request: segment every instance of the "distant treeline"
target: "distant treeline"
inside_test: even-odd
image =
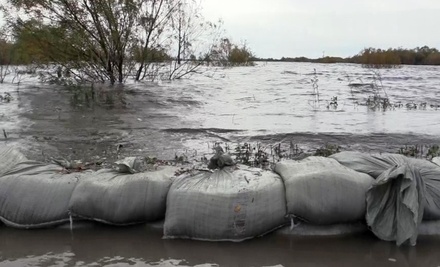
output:
[[[352,57],[343,58],[341,57],[331,57],[327,56],[321,58],[313,59],[305,57],[297,57],[293,58],[289,57],[283,57],[279,59],[268,58],[264,59],[260,58],[255,58],[254,61],[267,61],[290,62],[299,62],[322,63],[350,63],[361,64],[367,67],[396,67],[403,64],[406,65],[440,65],[440,54],[439,50],[435,48],[431,48],[426,46],[410,49],[399,48],[395,49],[390,48],[386,50],[373,48],[367,48],[363,50],[358,54]]]

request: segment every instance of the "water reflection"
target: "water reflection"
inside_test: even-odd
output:
[[[438,266],[440,262],[440,255],[435,252],[440,238],[424,236],[420,237],[416,247],[398,247],[393,243],[380,241],[369,233],[338,237],[306,237],[290,236],[283,233],[273,233],[263,237],[239,243],[225,242],[208,242],[184,240],[163,240],[160,228],[142,225],[138,226],[117,228],[94,224],[75,227],[72,233],[67,229],[55,229],[23,231],[0,227],[0,266],[7,266],[194,266],[381,266],[429,266]]]
[[[93,85],[77,86],[68,86],[64,89],[70,93],[70,105],[74,108],[92,108],[96,106],[103,107],[107,109],[126,108],[127,104],[126,98],[126,94],[131,92],[130,91],[126,92],[122,85],[117,86],[109,88],[108,87],[92,84]]]

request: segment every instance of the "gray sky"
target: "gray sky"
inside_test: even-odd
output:
[[[425,45],[440,48],[440,33],[437,28],[440,24],[440,0],[202,0],[203,12],[207,20],[223,19],[226,32],[235,42],[246,41],[256,55],[260,57],[294,57],[298,56],[321,57],[324,51],[326,56],[351,56],[359,52],[366,47],[386,48],[393,47],[412,48]]]

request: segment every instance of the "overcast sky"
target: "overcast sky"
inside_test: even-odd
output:
[[[440,0],[202,0],[203,12],[207,19],[215,20],[221,17],[224,21],[224,27],[230,37],[237,42],[245,40],[257,56],[279,58],[283,56],[288,57],[304,56],[311,57],[320,57],[324,54],[330,56],[351,56],[357,53],[365,47],[373,47],[382,48],[397,47],[412,48],[425,45],[440,48]]]

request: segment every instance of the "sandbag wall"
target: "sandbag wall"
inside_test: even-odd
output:
[[[365,221],[375,235],[384,240],[395,241],[399,245],[404,243],[415,244],[421,220],[440,220],[440,166],[425,160],[412,159],[393,154],[371,155],[354,152],[342,152],[328,158],[318,157],[309,157],[301,161],[286,160],[276,164],[274,172],[242,165],[224,166],[214,171],[195,171],[176,177],[177,167],[161,166],[154,170],[133,174],[120,173],[113,170],[88,171],[65,174],[65,169],[57,165],[29,161],[17,151],[2,147],[0,151],[0,219],[9,226],[20,228],[35,228],[51,226],[67,222],[73,217],[117,225],[125,225],[155,221],[165,217],[164,238],[186,238],[217,241],[222,240],[239,241],[259,236],[290,223],[292,218],[297,218],[314,225],[327,225]]]

